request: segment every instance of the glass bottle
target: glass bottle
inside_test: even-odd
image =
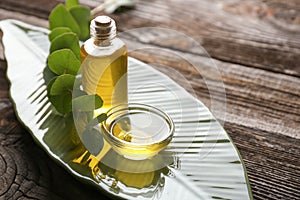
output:
[[[83,90],[89,94],[98,94],[103,100],[103,105],[100,112],[105,112],[112,107],[116,105],[126,103],[128,102],[127,91],[127,49],[123,41],[116,37],[117,35],[116,25],[114,20],[107,16],[99,16],[91,21],[90,30],[91,38],[86,41],[82,46],[80,51],[82,66],[81,64],[82,82]]]

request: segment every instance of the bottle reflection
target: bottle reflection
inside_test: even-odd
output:
[[[96,132],[85,132],[82,137],[87,149],[83,154],[72,160],[73,164],[82,165],[88,168],[95,181],[103,183],[110,187],[110,190],[117,193],[127,194],[131,196],[140,196],[151,199],[159,197],[164,187],[164,176],[170,174],[168,167],[168,164],[173,166],[174,156],[170,153],[163,152],[149,159],[141,160],[130,160],[120,155],[110,148],[106,149],[105,143],[96,129],[92,129]],[[89,138],[88,141],[85,137]]]
[[[119,192],[133,196],[147,198],[153,199],[155,197],[159,197],[164,187],[164,176],[169,173],[168,166],[161,167],[163,161],[162,156],[158,155],[150,159],[142,160],[130,160],[123,157],[111,150],[98,164],[92,171],[99,173],[94,177],[101,177],[107,180],[112,179],[110,187],[112,191]],[[108,162],[110,166],[106,165]],[[106,181],[102,179],[101,181]]]
[[[84,176],[91,177],[97,182],[106,184],[112,192],[126,194],[132,196],[142,197],[146,199],[157,199],[161,195],[164,188],[165,176],[169,176],[170,172],[167,166],[175,166],[174,161],[176,157],[170,153],[162,152],[150,159],[142,160],[129,160],[118,154],[110,148],[106,148],[102,137],[97,130],[87,132],[83,132],[82,135],[77,134],[72,117],[66,118],[51,115],[50,118],[54,121],[56,120],[60,122],[61,126],[57,127],[50,126],[46,122],[41,126],[48,130],[43,137],[44,141],[53,151],[57,155],[63,160],[74,170]],[[56,131],[59,129],[64,131]]]

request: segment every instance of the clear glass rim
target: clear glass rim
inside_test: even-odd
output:
[[[147,105],[148,104],[134,103],[130,103],[128,104],[120,104],[114,107],[113,107],[107,111],[107,118],[101,123],[102,131],[101,131],[105,138],[106,139],[107,139],[109,143],[114,143],[110,145],[113,145],[118,147],[122,147],[126,145],[126,148],[131,147],[134,149],[145,148],[152,145],[169,141],[172,139],[174,132],[174,125],[173,121],[169,115],[163,111],[153,106]],[[110,133],[110,129],[111,123],[107,121],[112,115],[118,112],[126,111],[127,109],[128,111],[132,110],[147,111],[159,116],[163,118],[169,127],[169,130],[167,136],[163,140],[150,143],[143,144],[133,143],[122,140]]]

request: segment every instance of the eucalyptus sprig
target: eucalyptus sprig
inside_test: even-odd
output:
[[[89,23],[92,17],[91,14],[89,7],[83,6],[79,4],[78,0],[66,0],[66,5],[60,4],[55,7],[52,11],[49,16],[49,29],[52,30],[59,27],[68,27],[72,32],[76,33],[80,40],[84,41],[85,40],[89,37]]]
[[[66,0],[65,4],[58,4],[52,11],[49,16],[49,28],[51,31],[49,35],[50,46],[48,59],[47,60],[47,69],[51,71],[55,76],[48,82],[47,89],[47,94],[50,101],[57,113],[67,117],[73,111],[83,113],[91,113],[102,106],[103,102],[100,96],[96,95],[88,95],[84,92],[80,90],[79,86],[75,84],[77,79],[77,74],[80,68],[80,51],[79,40],[84,41],[89,38],[89,24],[92,18],[92,14],[94,15],[103,9],[105,11],[111,13],[120,7],[125,6],[133,7],[137,1],[135,0],[105,0],[104,4],[97,7],[92,11],[87,7],[79,4],[79,0]],[[105,114],[103,114],[90,121],[91,117],[87,122],[88,126],[97,122],[101,122],[106,118]]]
[[[92,95],[88,95],[84,92],[80,90],[79,85],[75,84],[78,77],[77,74],[81,66],[80,57],[80,51],[79,40],[85,41],[89,36],[89,24],[92,17],[90,9],[79,4],[78,0],[66,0],[66,4],[60,4],[55,7],[50,14],[49,19],[49,28],[51,31],[49,35],[50,46],[48,59],[47,60],[47,68],[56,75],[48,82],[47,89],[47,94],[50,101],[58,113],[64,116],[70,116],[71,111],[91,113],[102,106],[103,102],[100,96],[96,94]],[[105,119],[105,113],[99,116],[101,117],[94,118],[99,122]]]

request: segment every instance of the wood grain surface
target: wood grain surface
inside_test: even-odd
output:
[[[238,148],[245,163],[255,199],[300,199],[300,59],[300,0],[281,1],[277,0],[249,1],[235,0],[220,0],[204,1],[192,0],[182,1],[178,0],[152,1],[140,0],[134,9],[112,15],[116,20],[120,31],[126,32],[121,36],[131,49],[148,46],[147,49],[129,52],[131,56],[151,64],[184,86],[185,82],[178,80],[178,72],[188,80],[196,96],[210,108],[212,92],[217,106],[224,106],[224,99],[221,92],[220,79],[215,72],[203,67],[200,75],[190,63],[194,63],[199,66],[207,65],[213,61],[221,74],[226,92],[226,115],[215,112],[216,117],[220,120]],[[13,105],[9,97],[9,84],[6,78],[6,62],[1,44],[0,47],[0,199],[107,199],[101,192],[78,181],[48,157],[42,149],[36,145],[30,135],[18,121],[14,113]],[[11,18],[18,19],[31,24],[44,27],[48,25],[47,18],[52,8],[59,2],[48,0],[1,0],[0,5],[0,20]],[[169,34],[153,30],[142,34],[131,34],[130,30],[145,27],[159,27],[177,31],[193,39],[198,44],[202,45],[212,58],[208,59],[204,51],[198,51],[194,44]],[[86,0],[81,2],[92,8],[98,5],[103,1]],[[209,91],[204,78],[212,87]]]

